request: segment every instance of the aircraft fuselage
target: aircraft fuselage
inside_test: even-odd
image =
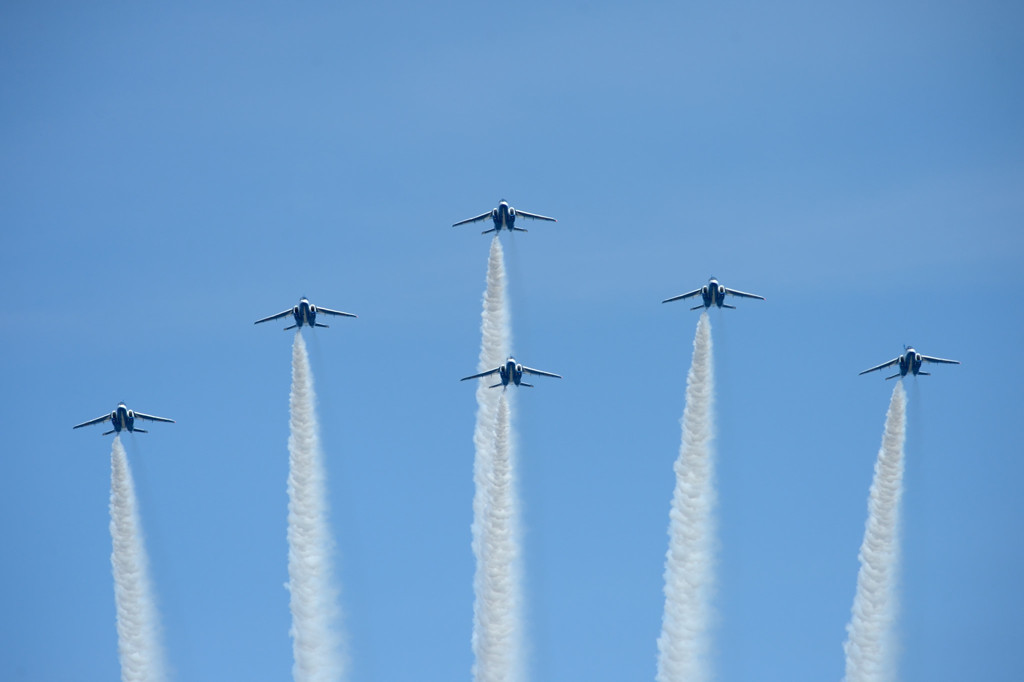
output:
[[[914,375],[919,375],[923,362],[921,354],[917,352],[914,348],[908,347],[899,362],[900,376],[906,376],[909,371]]]
[[[492,210],[491,216],[495,229],[499,231],[503,229],[511,231],[514,229],[516,213],[514,208],[509,205],[506,201],[501,201],[498,207]]]
[[[726,291],[725,287],[718,282],[715,278],[711,278],[708,283],[702,287],[701,292],[704,307],[709,308],[713,305],[722,308],[725,301]]]
[[[111,423],[115,431],[119,433],[123,429],[133,433],[134,429],[135,416],[133,411],[127,408],[124,403],[120,403],[111,414]]]
[[[316,321],[316,306],[310,303],[307,298],[302,298],[299,303],[293,309],[292,313],[297,326],[301,328],[304,324],[314,328]]]
[[[504,367],[500,368],[499,373],[501,380],[503,386],[507,386],[510,381],[517,386],[521,384],[523,373],[522,365],[509,358]]]

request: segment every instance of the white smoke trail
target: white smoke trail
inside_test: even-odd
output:
[[[715,491],[713,486],[712,425],[713,385],[711,328],[705,311],[697,324],[691,368],[687,378],[686,403],[682,419],[682,445],[674,466],[676,482],[670,515],[669,544],[665,567],[665,603],[662,630],[658,640],[658,682],[698,682],[709,678],[708,666],[710,599],[713,588],[713,548]]]
[[[111,558],[114,580],[117,617],[118,647],[123,682],[158,682],[165,679],[163,655],[158,636],[159,624],[148,572],[148,561],[144,546],[133,482],[125,451],[118,436],[113,439],[111,461],[110,528],[113,545]]]
[[[341,648],[341,636],[335,628],[339,611],[337,605],[338,593],[332,582],[331,541],[327,518],[326,479],[322,458],[315,407],[315,393],[305,345],[301,334],[296,333],[293,349],[292,384],[290,399],[290,471],[288,481],[289,506],[288,527],[289,560],[288,564],[294,664],[293,677],[296,682],[323,682],[341,680],[345,669]]]
[[[478,643],[476,679],[510,681],[523,679],[521,664],[521,613],[518,512],[514,475],[514,460],[510,421],[510,408],[506,394],[500,393],[495,426],[494,454],[489,485],[489,505],[483,521],[484,526],[485,560],[480,568],[483,589],[478,598],[487,603],[480,611],[481,621]]]
[[[868,518],[859,557],[860,565],[855,596],[845,644],[847,682],[873,682],[896,679],[892,626],[896,616],[896,585],[899,562],[899,515],[904,464],[906,397],[902,381],[897,381],[888,410],[882,444],[875,467],[868,503]]]
[[[512,476],[508,408],[501,390],[488,388],[488,381],[479,381],[476,395],[478,406],[474,440],[476,452],[474,463],[475,494],[473,504],[472,546],[476,560],[473,643],[474,656],[473,675],[478,682],[514,682],[521,679],[521,651],[520,584],[517,561],[519,541]],[[508,304],[505,296],[506,280],[502,246],[496,235],[491,244],[482,316],[482,342],[478,367],[481,371],[501,365],[507,357],[510,341]]]

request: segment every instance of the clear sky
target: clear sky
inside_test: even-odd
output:
[[[904,344],[964,363],[910,382],[900,633],[902,677],[916,680],[1018,679],[1024,634],[1022,422],[1024,255],[1024,8],[1013,2],[716,3],[384,3],[7,3],[0,8],[0,422],[3,438],[0,478],[0,679],[116,679],[118,671],[108,520],[110,438],[70,426],[109,411],[118,403],[178,420],[125,440],[136,481],[169,662],[178,680],[282,680],[291,671],[285,528],[291,332],[251,323],[308,297],[315,303],[359,314],[307,335],[317,388],[352,680],[466,680],[471,668],[473,387],[457,380],[475,370],[488,241],[475,226],[450,227],[507,199],[516,207],[559,218],[505,239],[516,355],[527,364],[564,375],[520,392],[516,406],[532,680],[642,680],[654,677],[668,514],[696,312],[658,302],[718,276],[725,285],[768,297],[711,316],[717,377],[718,586],[714,668],[719,680],[839,680],[872,472],[893,382],[857,372],[895,356]]]

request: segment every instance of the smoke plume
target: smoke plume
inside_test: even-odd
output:
[[[662,629],[658,642],[657,682],[700,682],[709,678],[708,664],[710,599],[713,588],[713,545],[714,523],[712,516],[715,500],[713,481],[712,425],[713,385],[711,331],[708,316],[704,311],[698,321],[691,366],[687,379],[686,403],[682,419],[682,443],[675,465],[676,482],[670,514],[669,543],[665,566],[665,604]]]
[[[319,431],[315,409],[315,397],[306,348],[301,334],[296,333],[293,347],[292,384],[290,399],[290,471],[288,481],[289,508],[288,527],[289,560],[288,564],[294,662],[293,677],[296,682],[324,682],[341,680],[344,674],[344,662],[341,653],[341,637],[336,628],[338,616],[338,593],[332,582],[332,543],[327,518],[326,479],[319,440]]]
[[[474,471],[475,493],[473,503],[472,547],[476,558],[474,620],[472,643],[475,659],[472,675],[477,682],[515,682],[521,678],[521,622],[519,610],[521,602],[518,557],[519,542],[512,466],[509,410],[503,391],[488,388],[487,381],[479,381],[476,394],[478,406],[474,436],[475,450]],[[507,356],[510,343],[509,316],[506,295],[506,279],[502,247],[496,235],[491,244],[482,316],[482,342],[478,367],[480,372],[501,365]]]
[[[875,467],[868,503],[868,517],[859,556],[860,565],[855,596],[845,644],[847,682],[876,682],[896,679],[892,628],[896,615],[896,585],[899,562],[899,518],[904,462],[906,398],[902,381],[897,381],[887,414],[882,444]]]
[[[114,580],[118,638],[118,649],[123,682],[160,682],[166,678],[162,650],[159,641],[159,623],[148,572],[148,562],[142,535],[133,482],[125,451],[118,436],[113,439],[111,461],[110,528],[113,547],[111,558]]]

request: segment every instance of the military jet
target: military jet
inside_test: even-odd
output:
[[[889,361],[863,371],[859,375],[886,368],[898,364],[899,372],[887,377],[886,380],[898,377],[906,376],[908,372],[914,375],[931,375],[921,370],[923,363],[962,364],[958,361],[927,356],[921,354],[912,347],[904,346],[904,353]]]
[[[703,302],[690,309],[695,310],[702,308],[706,309],[716,305],[721,308],[735,309],[735,306],[724,303],[726,295],[764,300],[764,297],[727,288],[720,284],[715,277],[710,277],[708,284],[699,289],[663,300],[662,303],[675,301],[690,298],[698,295],[702,296]]]
[[[328,325],[316,322],[316,315],[319,313],[338,316],[351,317],[358,317],[353,314],[315,306],[309,302],[306,297],[302,297],[300,301],[296,306],[277,314],[258,320],[253,324],[258,324],[286,317],[292,315],[296,323],[284,328],[286,330],[300,328],[305,324],[311,327],[318,327],[327,328]]]
[[[136,419],[170,423],[174,423],[174,420],[142,413],[128,409],[123,401],[111,413],[77,425],[72,428],[75,429],[108,421],[112,423],[114,428],[101,434],[105,436],[125,429],[129,432],[147,433],[148,431],[134,426]]]
[[[494,388],[500,386],[506,389],[510,381],[516,386],[534,387],[532,385],[522,381],[523,374],[552,377],[555,378],[563,378],[559,375],[526,367],[510,356],[507,360],[505,364],[496,368],[466,377],[459,381],[462,381],[489,376],[495,374],[500,376],[501,381],[490,386],[489,388]]]
[[[557,222],[555,218],[548,217],[519,210],[510,206],[506,200],[502,199],[498,206],[490,211],[471,218],[454,223],[452,227],[484,220],[488,218],[492,219],[494,227],[481,233],[499,232],[503,228],[511,231],[521,231],[525,232],[528,230],[514,226],[517,216],[533,219]]]

